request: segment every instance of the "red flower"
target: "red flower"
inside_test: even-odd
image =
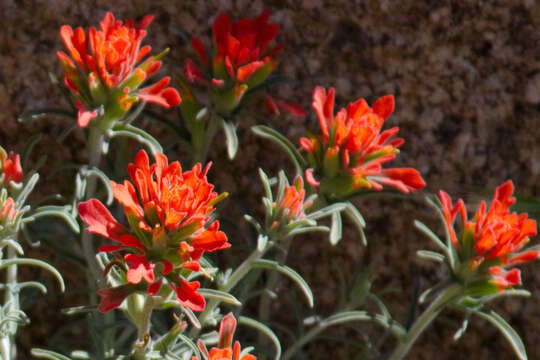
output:
[[[121,20],[116,20],[111,13],[107,13],[100,24],[100,31],[93,27],[86,34],[80,26],[74,31],[68,24],[61,27],[60,34],[70,56],[60,50],[57,54],[65,71],[64,83],[72,90],[77,100],[79,126],[84,127],[94,118],[101,114],[111,117],[120,117],[127,112],[132,105],[140,100],[154,102],[166,107],[177,106],[181,100],[177,91],[172,88],[166,88],[171,78],[166,77],[154,85],[140,89],[143,82],[161,67],[160,59],[165,53],[143,59],[152,51],[150,46],[141,46],[142,41],[146,35],[146,29],[153,20],[153,16],[147,14],[136,27],[131,19],[123,24]]]
[[[0,208],[0,223],[4,226],[14,220],[18,212],[16,205],[14,201],[11,197],[8,197],[3,203]]]
[[[386,118],[394,111],[394,99],[392,95],[388,95],[381,98],[370,108],[363,98],[348,105],[346,109],[341,109],[334,117],[334,88],[327,91],[321,87],[316,87],[313,94],[313,105],[319,120],[322,136],[314,136],[300,139],[300,144],[310,155],[310,160],[313,170],[309,169],[306,177],[312,185],[317,186],[320,180],[322,186],[338,197],[342,197],[359,189],[363,188],[381,190],[384,185],[392,186],[405,193],[425,187],[425,183],[418,171],[411,168],[382,169],[382,165],[395,158],[399,148],[405,141],[400,138],[392,138],[398,131],[397,127],[382,131],[382,126]]]
[[[307,202],[304,202],[305,192],[303,185],[303,179],[298,175],[294,180],[292,186],[286,186],[283,196],[275,206],[278,213],[278,217],[282,216],[286,218],[286,223],[300,218],[305,217],[304,210],[312,204],[311,201]]]
[[[97,291],[98,295],[103,296],[98,308],[102,312],[107,312],[116,308],[121,305],[124,300],[136,290],[133,285],[127,284],[116,287],[107,289],[102,289]]]
[[[534,260],[538,257],[538,251],[532,250],[516,253],[529,242],[529,237],[536,235],[536,220],[528,219],[526,213],[519,214],[511,213],[509,208],[516,200],[512,196],[514,189],[512,181],[508,181],[496,188],[494,197],[488,209],[485,201],[481,202],[473,218],[468,220],[464,202],[461,198],[453,205],[450,196],[442,190],[439,194],[447,229],[454,247],[456,248],[462,262],[472,269],[477,269],[481,272],[489,272],[492,280],[500,290],[520,284],[520,273],[518,269],[512,269],[505,272],[501,267],[511,266],[517,264]],[[463,234],[458,238],[454,229],[454,221],[459,213],[463,226]]]
[[[268,22],[271,11],[267,9],[253,19],[245,18],[232,22],[227,14],[223,13],[216,18],[213,25],[214,58],[210,59],[202,42],[197,38],[191,38],[191,45],[197,54],[205,71],[201,71],[191,59],[187,59],[183,72],[189,82],[204,84],[210,87],[211,97],[216,109],[223,115],[228,115],[238,106],[247,90],[265,81],[275,68],[277,63],[274,57],[283,49],[283,45],[270,46],[271,42],[275,39],[279,31],[279,25]],[[278,113],[277,105],[296,116],[300,117],[305,115],[304,111],[298,104],[288,104],[283,102],[273,103],[272,113]]]
[[[183,173],[179,162],[168,163],[168,159],[162,154],[156,154],[156,163],[150,166],[148,155],[142,150],[137,154],[135,164],[129,164],[128,171],[133,182],[125,180],[123,184],[111,183],[115,197],[122,205],[130,226],[128,230],[115,220],[107,209],[99,200],[93,199],[79,204],[79,213],[83,221],[89,225],[88,231],[116,241],[119,245],[108,245],[100,247],[100,251],[110,251],[126,250],[131,252],[123,257],[128,266],[126,277],[129,283],[137,284],[144,280],[149,286],[148,291],[153,294],[160,288],[162,277],[166,278],[171,286],[176,292],[181,303],[196,311],[201,311],[205,307],[204,299],[195,291],[199,286],[198,282],[187,283],[179,271],[198,271],[200,267],[198,261],[205,251],[212,252],[230,247],[225,234],[219,230],[219,221],[211,222],[210,215],[214,210],[213,205],[221,199],[213,190],[213,186],[207,182],[206,176],[209,166],[202,170],[201,164],[196,164],[192,170]]]
[[[13,181],[16,183],[20,183],[23,177],[23,173],[20,161],[20,156],[10,151],[9,156],[0,148],[0,169],[4,176],[3,182],[5,186],[8,186],[11,181]]]
[[[214,67],[224,64],[229,76],[241,83],[248,81],[253,75],[260,70],[266,73],[270,73],[275,68],[275,62],[272,57],[283,48],[280,44],[268,50],[267,47],[275,38],[279,31],[279,26],[276,24],[267,23],[271,12],[267,9],[254,19],[245,18],[231,23],[229,16],[225,13],[218,16],[214,22],[213,27],[213,33],[214,43],[217,48],[218,54],[214,61]],[[201,52],[200,55],[202,61],[207,58],[206,54]],[[203,50],[205,48],[194,46],[195,50]],[[194,40],[195,46],[198,40]]]
[[[258,359],[254,355],[246,354],[240,358],[241,349],[240,344],[237,340],[231,348],[232,340],[236,326],[236,320],[233,315],[230,313],[221,320],[218,336],[218,347],[212,348],[209,353],[202,341],[198,340],[197,344],[205,360],[254,360]],[[194,355],[191,360],[199,360]]]

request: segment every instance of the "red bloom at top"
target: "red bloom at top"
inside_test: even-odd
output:
[[[312,185],[319,186],[319,180],[323,191],[327,190],[336,197],[341,197],[362,188],[381,190],[384,185],[392,186],[405,193],[425,187],[425,183],[418,171],[411,168],[403,168],[383,169],[382,164],[394,159],[404,141],[402,138],[391,138],[399,131],[398,126],[381,132],[385,119],[394,111],[394,99],[392,95],[388,95],[381,98],[370,108],[364,99],[360,99],[348,105],[346,109],[341,109],[334,117],[334,88],[327,91],[321,87],[316,87],[313,94],[313,105],[319,120],[322,136],[314,136],[300,139],[301,146],[309,152],[312,168],[306,173],[306,177]]]
[[[278,212],[277,217],[286,217],[286,223],[294,220],[305,217],[304,210],[313,204],[311,201],[305,202],[305,191],[302,178],[298,176],[293,180],[293,185],[287,186],[285,188],[283,196],[274,206]]]
[[[236,79],[240,83],[244,83],[260,69],[266,67],[265,71],[266,75],[275,68],[275,62],[272,57],[282,49],[283,45],[278,45],[272,48],[267,48],[277,35],[280,27],[276,24],[267,23],[271,12],[267,9],[254,19],[245,18],[231,23],[229,16],[225,13],[218,16],[213,25],[213,38],[218,54],[214,59],[214,67],[225,65],[227,72],[232,79]],[[200,40],[192,37],[192,46],[199,55],[201,61],[205,66],[209,66],[208,56]]]
[[[209,353],[204,343],[200,340],[196,341],[204,360],[254,360],[258,359],[254,355],[246,354],[240,358],[241,349],[240,344],[237,340],[234,344],[234,347],[231,347],[233,337],[237,323],[231,312],[228,315],[224,316],[220,324],[218,336],[218,347],[213,347]],[[193,356],[190,360],[199,360],[197,357]]]
[[[100,115],[107,115],[111,117],[120,117],[127,112],[132,105],[140,100],[157,103],[165,107],[176,106],[180,104],[180,97],[176,89],[166,87],[170,81],[170,77],[165,77],[155,84],[139,90],[141,84],[161,67],[160,59],[164,53],[144,59],[151,51],[151,46],[141,46],[142,41],[146,35],[146,29],[153,20],[153,16],[147,15],[136,27],[131,19],[124,22],[115,19],[111,13],[107,13],[101,22],[99,31],[93,27],[86,34],[80,26],[74,31],[68,24],[61,27],[60,34],[70,56],[60,50],[57,54],[65,70],[65,83],[74,93],[79,107],[78,122],[81,127],[87,126],[90,120]]]
[[[501,267],[511,266],[517,264],[534,260],[538,257],[538,251],[532,250],[516,253],[529,242],[529,237],[536,235],[536,220],[528,219],[526,213],[519,214],[511,213],[509,207],[517,200],[512,196],[514,189],[512,181],[508,181],[496,188],[493,200],[488,208],[485,201],[481,202],[473,218],[468,220],[464,202],[461,198],[453,205],[450,196],[442,190],[439,194],[448,232],[454,246],[457,250],[460,260],[472,269],[477,269],[481,272],[489,272],[493,281],[500,290],[520,284],[520,273],[518,269],[512,269],[505,272]],[[454,221],[459,213],[463,226],[463,234],[458,238],[454,229]]]
[[[184,67],[184,74],[190,83],[198,83],[207,85],[210,89],[212,101],[215,107],[220,114],[227,116],[238,106],[247,90],[265,81],[275,68],[277,64],[275,57],[285,46],[281,45],[271,46],[279,31],[278,24],[269,23],[270,11],[267,9],[253,19],[245,18],[232,22],[227,14],[223,13],[216,18],[213,24],[214,56],[211,60],[200,39],[193,37],[191,43],[205,71],[201,71],[191,59],[187,60]],[[279,113],[278,106],[296,116],[305,116],[303,109],[298,104],[289,104],[268,98],[268,110],[272,113]]]
[[[9,157],[1,147],[0,149],[0,170],[4,177],[3,180],[5,187],[12,181],[16,183],[21,183],[23,176],[23,172],[22,167],[20,161],[20,156],[10,151]]]
[[[219,221],[211,222],[210,215],[214,210],[213,205],[221,199],[206,180],[206,176],[209,166],[202,170],[201,164],[196,164],[192,170],[183,173],[179,162],[168,163],[167,158],[162,154],[156,154],[156,163],[150,166],[148,157],[145,151],[141,150],[136,157],[135,164],[128,165],[128,171],[133,182],[125,180],[123,184],[111,183],[115,198],[121,203],[130,226],[129,231],[115,220],[102,203],[95,199],[79,204],[79,215],[89,226],[88,231],[116,241],[119,245],[104,245],[99,250],[108,252],[122,250],[130,251],[123,258],[129,265],[126,276],[129,283],[138,285],[143,279],[149,284],[148,293],[156,293],[161,285],[161,275],[166,278],[176,293],[181,304],[197,311],[203,310],[205,305],[203,297],[196,292],[199,282],[187,282],[180,274],[180,270],[200,271],[199,261],[204,252],[225,249],[230,246],[224,233],[219,230]]]

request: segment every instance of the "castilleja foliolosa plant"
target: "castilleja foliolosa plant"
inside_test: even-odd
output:
[[[227,203],[238,200],[212,181],[211,163],[206,161],[217,130],[223,128],[231,160],[242,147],[235,131],[248,111],[242,108],[252,95],[260,94],[269,115],[285,110],[300,118],[307,115],[300,105],[273,98],[270,87],[285,80],[275,74],[280,56],[288,50],[277,42],[279,30],[268,9],[254,17],[232,20],[225,12],[213,19],[211,44],[181,31],[196,57],[184,59],[176,82],[169,75],[155,81],[169,48],[153,56],[150,45],[142,44],[155,17],[146,14],[139,22],[119,20],[107,12],[97,28],[61,26],[60,36],[65,48],[56,54],[64,71],[63,83],[51,76],[71,108],[34,110],[20,116],[24,120],[53,115],[73,118],[73,125],[61,136],[65,141],[70,131],[85,132],[87,161],[70,167],[75,192],[54,198],[67,204],[30,207],[27,198],[39,179],[35,169],[23,176],[20,156],[0,149],[0,269],[6,269],[5,300],[0,310],[0,353],[4,359],[16,358],[15,336],[20,325],[29,321],[20,307],[21,289],[32,286],[44,292],[46,287],[34,281],[18,283],[17,266],[34,264],[52,272],[64,287],[59,271],[44,261],[24,258],[18,235],[47,239],[58,248],[69,246],[53,232],[41,231],[38,218],[53,215],[65,220],[64,234],[72,239],[70,255],[86,274],[87,303],[65,310],[66,314],[86,314],[89,338],[79,350],[67,342],[58,347],[60,352],[37,348],[31,350],[34,357],[50,359],[156,359],[223,360],[287,359],[306,358],[304,348],[333,326],[361,322],[374,323],[393,339],[393,351],[384,336],[374,344],[365,333],[367,358],[403,359],[419,336],[445,308],[460,309],[466,316],[455,338],[465,335],[470,315],[480,316],[501,331],[520,359],[527,359],[525,347],[517,332],[497,313],[487,309],[488,303],[501,296],[528,296],[521,286],[521,272],[514,266],[538,259],[538,249],[524,247],[536,233],[536,222],[525,214],[512,213],[514,185],[510,180],[499,186],[489,204],[482,200],[471,217],[461,199],[454,203],[445,191],[426,198],[444,223],[445,240],[418,220],[414,225],[436,245],[438,251],[418,250],[418,255],[445,268],[445,278],[419,296],[418,303],[429,303],[423,312],[404,325],[395,320],[380,295],[371,290],[373,279],[367,265],[342,283],[342,297],[332,313],[320,316],[313,290],[299,272],[286,265],[294,241],[316,241],[315,232],[326,233],[332,246],[343,238],[343,214],[359,232],[357,246],[367,246],[364,196],[375,197],[382,192],[405,195],[423,190],[427,183],[417,169],[390,167],[404,143],[396,127],[387,126],[399,113],[393,95],[384,95],[370,105],[361,98],[334,112],[335,89],[316,86],[311,97],[318,130],[302,135],[296,144],[269,125],[254,125],[252,132],[277,144],[292,159],[294,174],[279,171],[274,177],[259,169],[263,198],[260,210],[243,208],[249,234],[226,233]],[[165,154],[170,147],[137,125],[139,119],[158,120],[175,131],[186,156],[177,159]],[[299,301],[293,288],[286,291],[293,299],[299,322],[292,331],[289,324],[276,324],[275,309],[283,310],[283,276],[303,294]],[[148,102],[176,110],[180,123],[145,107]],[[243,336],[248,329],[256,330],[256,336]],[[239,261],[240,248],[247,256]]]

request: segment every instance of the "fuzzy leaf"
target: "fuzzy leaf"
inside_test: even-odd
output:
[[[284,265],[280,265],[275,261],[260,259],[252,263],[254,267],[262,268],[266,269],[275,270],[287,276],[291,279],[298,285],[305,295],[307,300],[310,307],[313,307],[314,303],[313,294],[309,286],[303,278],[295,271],[291,268]]]
[[[284,149],[289,156],[293,162],[295,166],[296,173],[302,175],[304,169],[307,165],[304,158],[300,154],[294,145],[284,136],[277,131],[267,126],[262,125],[258,125],[251,128],[255,134],[272,141]]]
[[[227,149],[229,159],[234,159],[238,149],[239,144],[237,135],[236,130],[236,125],[229,121],[222,119],[221,124],[225,134]]]
[[[218,300],[218,301],[223,302],[236,306],[241,306],[242,304],[237,298],[230,294],[226,292],[221,291],[212,289],[200,288],[202,289],[198,289],[198,291],[202,296],[206,298]]]
[[[51,205],[47,206],[42,206],[38,208],[34,211],[30,213],[28,217],[32,220],[40,217],[49,216],[54,216],[62,218],[71,228],[75,233],[79,233],[80,229],[79,225],[75,218],[72,216],[71,207],[70,205],[60,206],[56,206]]]
[[[493,311],[490,311],[490,313],[480,312],[479,310],[476,314],[488,321],[498,329],[505,337],[509,342],[513,349],[514,349],[515,353],[520,360],[527,360],[527,356],[525,347],[519,335],[500,315]]]
[[[120,136],[131,138],[146,146],[154,156],[157,153],[163,153],[163,149],[159,142],[151,135],[141,129],[131,125],[127,124],[120,124],[113,129],[108,131],[108,136],[111,138],[115,137]]]
[[[281,356],[281,346],[280,342],[278,338],[272,330],[268,327],[260,322],[245,316],[240,316],[238,320],[239,324],[248,326],[253,328],[257,330],[265,335],[271,340],[274,345],[276,349],[276,355],[274,359],[279,360]]]
[[[332,213],[331,222],[330,236],[329,237],[331,245],[335,245],[341,240],[342,236],[342,221],[340,213],[340,212],[335,211],[337,212]]]
[[[38,348],[34,348],[30,351],[32,355],[38,358],[54,360],[72,360],[72,359],[68,357],[53,351]]]

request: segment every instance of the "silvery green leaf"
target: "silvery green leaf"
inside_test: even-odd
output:
[[[436,252],[425,250],[418,250],[416,254],[420,257],[420,258],[437,262],[444,262],[445,258],[444,255],[440,254]]]
[[[262,137],[270,140],[274,142],[286,151],[295,166],[296,173],[301,175],[304,169],[307,165],[305,160],[300,154],[294,145],[284,136],[277,131],[267,126],[262,125],[252,126],[252,131],[256,134]]]
[[[280,265],[274,261],[261,259],[253,262],[252,266],[256,268],[262,268],[266,269],[275,270],[287,276],[297,284],[305,295],[307,300],[310,307],[313,307],[314,303],[313,294],[309,286],[305,280],[295,271],[291,268],[284,265]]]
[[[72,359],[68,357],[53,351],[38,348],[34,348],[31,350],[31,354],[35,357],[44,359],[57,360],[72,360]]]
[[[225,134],[227,149],[229,159],[234,159],[238,149],[239,144],[237,135],[236,130],[236,126],[232,122],[221,119],[221,124]]]
[[[279,360],[281,356],[281,346],[280,342],[278,338],[272,330],[268,327],[260,322],[248,317],[240,316],[238,320],[239,324],[248,326],[253,328],[267,336],[271,340],[274,345],[276,350],[276,354],[274,358],[275,360]]]
[[[131,138],[146,146],[154,156],[158,153],[163,153],[163,149],[158,140],[157,141],[154,137],[143,130],[129,124],[119,124],[114,128],[108,131],[107,135],[111,138],[122,136],[126,137]]]
[[[41,260],[36,259],[24,258],[16,258],[10,259],[0,261],[0,269],[7,267],[11,265],[28,265],[37,266],[43,268],[51,273],[55,276],[59,283],[62,292],[66,291],[65,290],[65,285],[62,277],[58,270],[51,265]]]
[[[414,223],[415,227],[425,235],[436,244],[439,248],[445,252],[448,250],[446,246],[439,238],[436,234],[431,231],[431,229],[421,222],[415,219]]]
[[[202,296],[206,298],[220,300],[218,301],[223,302],[236,306],[241,306],[242,304],[237,298],[230,294],[229,293],[218,290],[202,288],[198,289],[198,291]]]
[[[69,205],[60,206],[52,205],[48,205],[46,206],[42,206],[33,211],[29,213],[29,216],[32,220],[40,217],[49,216],[55,216],[60,218],[64,220],[70,227],[75,233],[79,233],[80,229],[79,225],[76,219],[72,215],[72,207]]]
[[[520,360],[527,360],[527,356],[525,347],[519,335],[500,315],[493,311],[491,311],[488,313],[477,311],[476,314],[488,321],[498,329],[504,336],[508,341],[512,347],[515,353]]]
[[[333,212],[331,218],[331,225],[329,238],[332,245],[335,245],[341,240],[342,236],[342,221],[340,212]]]

